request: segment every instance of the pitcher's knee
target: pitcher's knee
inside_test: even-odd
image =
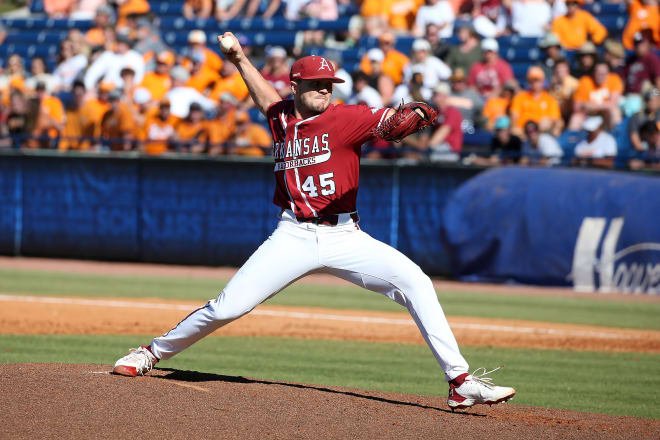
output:
[[[402,283],[402,287],[406,296],[410,298],[417,297],[436,296],[436,293],[430,278],[420,270],[413,274],[412,274]]]
[[[234,320],[250,312],[255,306],[240,303],[240,302],[229,300],[225,291],[223,291],[216,299],[210,300],[207,307],[208,307],[214,320],[229,321]]]

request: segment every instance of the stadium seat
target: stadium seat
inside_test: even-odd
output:
[[[169,2],[160,1],[158,2],[154,1],[150,1],[151,12],[159,16],[175,16],[179,17],[183,16],[183,6],[184,2],[171,1]]]
[[[486,147],[490,147],[493,135],[493,133],[487,130],[477,130],[472,133],[464,133],[463,138],[463,145],[471,147],[479,147],[483,148]]]
[[[23,31],[21,32],[14,32],[8,33],[7,37],[4,42],[4,44],[59,44],[67,35],[66,31],[53,32],[39,31]]]
[[[621,33],[625,27],[627,22],[627,15],[609,15],[605,16],[599,16],[598,19],[607,29],[610,34],[616,35]]]
[[[574,151],[575,147],[579,142],[585,138],[585,133],[581,131],[569,131],[567,130],[562,133],[557,140],[559,143],[564,153],[563,160],[570,162],[574,156]]]
[[[627,13],[627,7],[624,2],[618,3],[614,3],[594,2],[584,6],[585,10],[591,13],[595,16],[600,19],[600,15],[621,15]]]
[[[538,47],[538,38],[532,37],[522,37],[518,35],[511,35],[507,36],[504,36],[497,38],[500,48],[500,52],[504,48],[512,47],[517,48],[521,48],[525,47],[529,48]]]
[[[10,29],[23,30],[33,29],[38,31],[43,30],[60,30],[77,29],[84,32],[88,30],[93,26],[93,22],[90,20],[77,20],[57,19],[35,18],[5,18],[0,20],[4,26]]]
[[[509,47],[504,50],[501,46],[499,52],[501,57],[510,62],[534,62],[542,58],[543,53],[540,49],[533,47],[532,48],[526,47]]]
[[[32,14],[41,14],[45,13],[45,10],[43,0],[31,0],[29,9]]]

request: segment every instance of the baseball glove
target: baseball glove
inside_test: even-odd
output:
[[[437,111],[427,104],[423,102],[412,102],[405,104],[402,102],[395,111],[395,113],[377,127],[371,130],[374,136],[388,141],[399,142],[407,136],[430,126],[433,126],[437,116]]]

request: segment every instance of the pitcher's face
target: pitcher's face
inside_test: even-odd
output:
[[[319,114],[326,110],[329,106],[333,88],[332,81],[325,79],[312,79],[308,80],[291,81],[292,90],[297,106],[301,106],[301,113],[308,113]]]

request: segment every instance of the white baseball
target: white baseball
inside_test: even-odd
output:
[[[221,39],[220,45],[223,50],[223,51],[227,52],[231,50],[235,43],[235,38],[231,36],[226,36]]]

